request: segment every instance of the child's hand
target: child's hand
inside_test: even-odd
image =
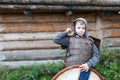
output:
[[[67,28],[66,31],[67,33],[71,33],[72,31],[72,29],[71,28]]]
[[[89,65],[88,67],[87,63],[81,65],[78,67],[80,67],[82,71],[86,71],[86,73],[89,69]]]

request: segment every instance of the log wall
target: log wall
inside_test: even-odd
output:
[[[111,13],[109,16],[103,17],[102,16],[103,28],[103,40],[104,38],[103,44],[106,44],[110,47],[108,48],[120,49],[120,15],[115,13]]]
[[[50,12],[52,13],[44,12],[38,12],[26,17],[24,14],[20,13],[7,13],[5,14],[1,13],[0,16],[0,65],[13,67],[17,67],[21,65],[30,65],[38,63],[47,62],[56,62],[61,61],[62,55],[60,54],[64,52],[65,51],[58,49],[61,47],[53,42],[53,38],[60,32],[65,30],[67,27],[71,27],[72,29],[72,21],[77,18],[80,17],[86,18],[89,24],[88,25],[89,35],[91,35],[102,40],[102,43],[107,43],[109,42],[111,44],[108,44],[110,48],[120,48],[120,15],[119,15],[115,13],[111,13],[108,17],[104,17],[98,12],[77,12],[70,16],[65,15],[65,13],[63,12]]]

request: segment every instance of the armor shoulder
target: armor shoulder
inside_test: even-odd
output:
[[[68,47],[69,46],[61,45],[62,50],[63,49],[67,49]],[[69,41],[70,37],[68,35],[66,38],[69,43]]]
[[[101,40],[92,36],[88,36],[88,37],[92,42],[93,40],[93,42],[98,49],[99,51],[100,49],[100,44]]]

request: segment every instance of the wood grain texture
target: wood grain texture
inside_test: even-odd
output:
[[[120,20],[120,15],[116,12],[109,12],[108,10],[108,14],[110,15],[101,17],[103,21],[108,21],[115,22],[119,22]]]
[[[60,46],[54,43],[53,40],[46,40],[42,41],[14,41],[4,42],[0,42],[0,50],[27,50],[40,49],[50,49],[59,48]]]
[[[4,24],[0,24],[0,33],[25,33],[28,32],[26,33],[39,32],[56,32],[65,31],[67,27],[68,28],[69,27],[73,29],[72,23],[66,23],[62,22],[64,23],[11,23],[7,24],[9,23]],[[97,29],[95,23],[89,23],[88,28],[88,30],[96,30]]]
[[[22,23],[29,22],[36,22],[34,23],[39,22],[45,22],[43,23],[47,22],[45,23],[52,22],[71,22],[75,19],[79,17],[83,17],[87,19],[87,21],[95,21],[95,13],[89,12],[91,13],[86,13],[82,12],[80,13],[76,13],[70,17],[68,16],[63,12],[58,12],[60,13],[56,12],[57,13],[52,12],[50,13],[43,13],[39,14],[41,13],[37,14],[33,14],[30,16],[26,16],[23,14],[6,14],[8,15],[4,14],[1,14],[0,17],[0,22],[24,22]],[[92,19],[91,17],[92,15]],[[87,15],[84,15],[85,14]]]
[[[97,5],[104,6],[102,5],[106,6],[110,5],[109,6],[113,5],[111,6],[116,6],[120,4],[120,1],[118,0],[108,0],[110,1],[106,0],[100,0],[102,1],[93,0],[73,0],[75,1],[71,0],[43,0],[45,1],[41,0],[18,0],[20,1],[16,0],[1,0],[0,2],[5,4],[9,4],[7,3],[12,4],[48,4],[61,5],[59,4],[66,5]]]
[[[103,29],[120,29],[120,23],[118,22],[113,22],[107,21],[103,23],[104,27],[103,25]]]
[[[21,61],[30,60],[28,61],[35,60],[56,60],[54,59],[58,60],[56,59],[62,59],[62,53],[66,53],[65,52],[64,50],[56,49],[42,49],[40,50],[22,50],[8,51],[0,51],[0,61]]]
[[[112,38],[119,38],[120,36],[120,29],[107,29],[103,30],[103,38],[107,37]]]
[[[10,61],[0,62],[1,67],[5,67],[14,68],[19,68],[21,66],[25,66],[38,65],[42,64],[55,63],[60,63],[61,61],[64,62],[61,60],[42,60],[38,61],[32,60],[34,61]]]
[[[100,36],[101,31],[97,31],[99,30],[95,31],[89,31],[88,35],[91,36],[95,37],[96,38],[101,39],[101,34]]]
[[[37,33],[12,33],[0,34],[0,41],[25,41],[38,40],[53,40],[54,37],[58,35],[57,34],[60,32],[37,32],[39,33],[35,32]]]
[[[119,6],[98,6],[100,5],[93,6],[89,5],[85,6],[79,5],[66,5],[68,6],[64,5],[22,5],[24,4],[20,5],[15,5],[17,4],[13,5],[9,4],[10,5],[6,4],[3,4],[5,5],[1,4],[0,7],[0,9],[32,9],[33,11],[33,9],[48,10],[65,10],[63,11],[67,10],[71,10],[76,11],[74,10],[83,11],[87,11],[85,10],[90,11],[101,11],[99,10],[108,11],[119,11],[120,6],[119,8]]]
[[[105,45],[106,44],[110,47],[120,47],[120,38],[105,38],[104,41]]]
[[[68,23],[17,23],[13,24],[12,23],[8,24],[1,24],[0,27],[0,32],[3,33],[16,33],[25,32],[23,33],[27,32],[29,33],[32,32],[53,32],[62,31],[66,29],[68,27],[72,27],[72,25]]]

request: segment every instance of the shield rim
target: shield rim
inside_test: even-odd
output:
[[[79,68],[80,65],[72,65],[74,66],[70,66],[63,69],[55,75],[52,79],[52,80],[56,80],[61,74],[71,69],[75,68]],[[104,80],[102,77],[102,75],[94,69],[92,68],[90,68],[90,71],[94,72],[97,76],[98,74],[98,77],[101,79],[99,80]]]

